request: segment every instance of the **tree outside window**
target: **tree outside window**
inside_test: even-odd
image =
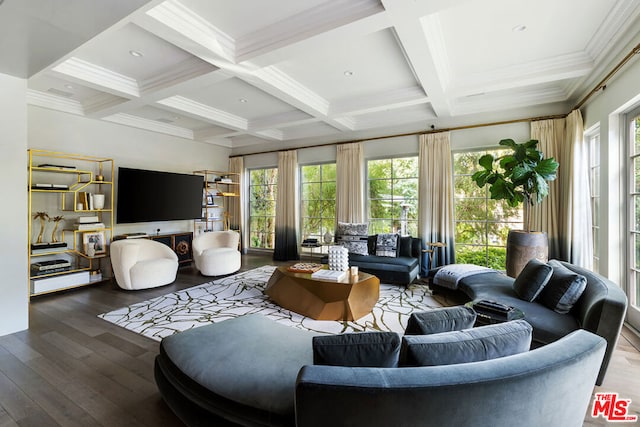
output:
[[[250,210],[249,208],[249,224],[250,248],[273,249],[275,241],[275,214],[277,190],[277,168],[269,168],[267,169],[258,169],[250,171],[249,197]]]
[[[418,236],[417,227],[418,192],[418,157],[399,158],[374,160],[367,161],[369,203],[368,204],[369,234],[386,233],[401,233],[401,223],[404,209],[407,219],[407,235]]]
[[[463,152],[453,154],[454,168],[454,179],[455,197],[454,201],[455,217],[455,238],[456,262],[482,265],[499,270],[505,270],[506,250],[506,243],[509,230],[522,228],[523,219],[521,207],[510,208],[505,201],[489,199],[488,187],[479,188],[470,177],[479,169],[478,160],[483,154],[492,154],[499,157],[503,150]]]
[[[320,241],[323,241],[323,236],[327,231],[333,235],[335,229],[336,215],[336,163],[331,164],[307,165],[301,167],[301,217],[302,225],[301,229],[303,238],[316,238]]]

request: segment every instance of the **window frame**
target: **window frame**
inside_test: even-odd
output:
[[[253,232],[252,227],[253,219],[258,217],[266,219],[267,218],[273,218],[273,231],[268,233],[271,235],[271,241],[275,247],[275,213],[277,201],[278,178],[278,170],[277,166],[273,166],[269,167],[258,167],[250,169],[247,169],[247,180],[248,184],[247,189],[247,208],[248,206],[247,225],[246,229],[248,233],[248,249],[259,251],[273,251],[274,247],[269,247],[253,246],[252,242]],[[258,171],[266,171],[269,170],[275,170],[276,174],[274,184],[260,184],[261,187],[266,187],[272,185],[275,187],[274,192],[273,207],[274,205],[274,212],[273,216],[269,215],[252,215],[253,208],[252,201],[252,187],[255,187],[252,182],[252,173]],[[259,233],[264,233],[267,231],[264,230]]]
[[[323,186],[326,183],[333,183],[337,190],[337,168],[335,172],[336,177],[333,181],[329,180],[324,180],[323,166],[332,165],[336,168],[336,161],[324,161],[326,162],[310,163],[299,166],[299,181],[300,207],[299,205],[300,213],[300,234],[301,238],[317,238],[319,242],[324,242],[323,238],[327,231],[333,236],[335,232],[336,222],[336,208],[337,194],[333,201],[333,216],[324,216],[324,207],[320,207],[322,212],[320,217],[318,217],[322,225],[327,220],[331,220],[333,226],[329,229],[324,229],[324,225],[318,235],[314,234],[307,234],[305,228],[305,218],[309,218],[304,211],[305,201],[312,200],[319,202],[330,199],[319,198],[321,199],[304,199],[304,184],[319,184],[320,188],[319,193],[321,197],[324,193]],[[318,165],[320,168],[320,181],[313,181],[305,182],[304,177],[303,168],[308,167],[313,167]]]

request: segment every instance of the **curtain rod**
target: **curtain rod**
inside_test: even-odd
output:
[[[530,122],[553,119],[564,118],[569,114],[563,114],[517,119],[503,121],[482,123],[452,127],[448,128],[398,134],[388,135],[376,137],[329,143],[324,143],[295,148],[266,150],[264,151],[245,154],[231,155],[230,158],[273,153],[295,149],[314,148],[328,146],[334,146],[351,143],[371,141],[401,137],[428,134],[484,127],[503,125],[524,122]],[[579,102],[570,110],[572,111],[580,108],[596,93],[600,90],[606,88],[606,83],[635,55],[640,53],[640,42]]]

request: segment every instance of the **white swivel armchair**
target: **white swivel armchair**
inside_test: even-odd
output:
[[[220,231],[208,232],[194,238],[192,244],[193,252],[193,256],[196,268],[205,276],[216,276],[228,274],[238,271],[241,266],[241,254],[238,249],[238,245],[240,236],[238,232],[230,231]]]
[[[110,251],[113,270],[117,284],[123,289],[134,290],[158,287],[171,283],[175,281],[178,267],[178,258],[174,251],[165,244],[147,239],[141,238],[139,239],[131,239],[119,240],[112,242]]]

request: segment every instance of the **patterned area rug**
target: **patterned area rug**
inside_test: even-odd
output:
[[[372,313],[356,321],[322,321],[314,320],[282,308],[271,302],[263,292],[275,266],[265,266],[240,273],[119,309],[97,316],[105,320],[158,341],[165,337],[181,331],[249,314],[259,314],[289,326],[324,333],[338,333],[372,331],[388,331],[403,332],[409,315],[415,311],[423,311],[442,306],[432,297],[427,285],[413,284],[408,287],[380,284],[380,298]]]

